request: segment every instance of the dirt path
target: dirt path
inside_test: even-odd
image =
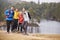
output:
[[[50,35],[46,35],[38,34],[34,34],[24,35],[20,33],[11,33],[9,34],[4,31],[0,31],[0,40],[60,40],[60,35],[52,35],[54,36]]]

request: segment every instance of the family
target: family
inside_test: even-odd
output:
[[[10,29],[11,29],[11,33],[12,32],[18,31],[23,32],[23,30],[26,35],[27,33],[27,29],[29,21],[31,18],[30,13],[29,15],[29,11],[26,11],[25,8],[22,8],[22,11],[18,11],[20,10],[16,8],[16,9],[13,7],[9,8],[11,9],[6,9],[4,13],[5,15],[7,27],[7,33],[10,33]]]

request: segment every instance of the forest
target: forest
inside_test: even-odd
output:
[[[35,19],[39,22],[41,18],[48,19],[57,19],[55,20],[60,21],[60,3],[48,3],[36,4],[37,3],[30,1],[32,2],[24,2],[26,1],[16,2],[10,3],[6,1],[2,0],[0,0],[0,21],[4,21],[5,19],[4,12],[7,7],[7,9],[11,7],[11,6],[15,6],[13,7],[20,9],[18,10],[22,10],[23,7],[27,8],[25,9],[29,11],[33,21],[34,18]]]

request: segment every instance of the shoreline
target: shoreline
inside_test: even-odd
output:
[[[7,32],[3,31],[0,30],[0,40],[60,40],[60,35],[58,33],[57,35],[53,34],[55,35],[51,34],[52,35],[48,34],[34,34],[24,35],[21,33],[12,33],[8,34]]]

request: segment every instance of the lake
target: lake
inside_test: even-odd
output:
[[[34,33],[47,34],[60,34],[60,22],[48,20],[43,19],[45,20],[40,20],[39,27],[28,27],[27,32],[30,33]],[[6,32],[6,27],[0,27],[0,30],[5,30]]]

